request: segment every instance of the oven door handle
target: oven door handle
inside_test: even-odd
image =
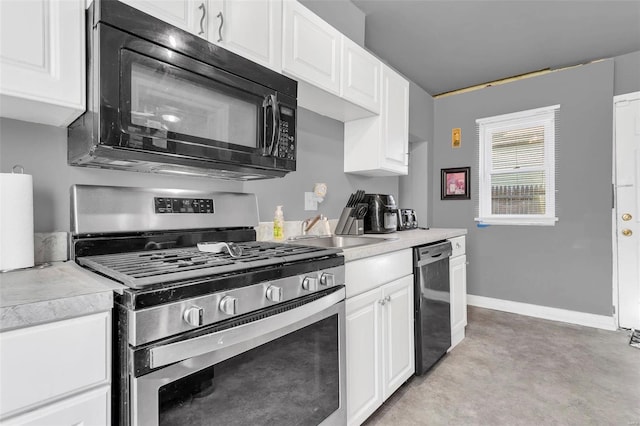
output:
[[[342,288],[337,291],[319,299],[294,309],[259,320],[228,329],[186,340],[155,347],[149,349],[149,363],[151,368],[157,368],[219,350],[234,345],[250,341],[258,337],[292,325],[329,308],[345,299],[346,289]]]

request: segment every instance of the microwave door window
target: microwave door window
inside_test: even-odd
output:
[[[154,149],[168,150],[167,140],[173,134],[190,136],[202,139],[255,148],[258,142],[259,115],[262,99],[195,74],[157,62],[155,66],[141,62],[131,62],[130,81],[130,125],[127,132],[151,138]]]

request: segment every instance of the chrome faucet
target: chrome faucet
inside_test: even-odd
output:
[[[303,220],[301,224],[301,235],[306,235],[308,231],[309,231],[315,226],[317,222],[323,219],[323,216],[324,215],[320,214],[313,217]]]

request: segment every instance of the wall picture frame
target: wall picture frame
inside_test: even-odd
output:
[[[441,200],[457,200],[470,199],[470,167],[459,167],[457,168],[451,168],[441,169]]]

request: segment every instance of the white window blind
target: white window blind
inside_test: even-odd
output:
[[[558,105],[548,107],[480,119],[476,121],[478,127],[479,145],[479,197],[477,222],[488,224],[541,225],[553,225],[557,219],[555,215],[555,141]]]

